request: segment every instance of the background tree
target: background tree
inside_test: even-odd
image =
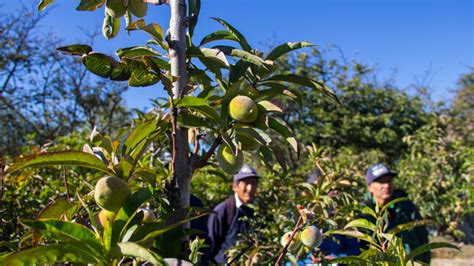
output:
[[[92,77],[81,65],[77,59],[60,56],[54,48],[60,45],[60,40],[53,33],[45,35],[38,33],[41,21],[48,13],[40,13],[25,7],[14,13],[2,14],[0,21],[0,119],[2,125],[0,132],[0,153],[7,155],[15,155],[19,153],[19,147],[26,144],[29,134],[34,144],[43,144],[52,140],[57,136],[62,136],[83,128],[90,129],[97,127],[108,133],[127,124],[129,120],[128,113],[121,95],[128,87],[118,83],[105,83]]]

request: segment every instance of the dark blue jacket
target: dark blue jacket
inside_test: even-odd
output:
[[[251,218],[253,215],[253,210],[243,204],[240,208],[235,208],[235,197],[234,195],[217,205],[214,209],[214,213],[209,216],[208,223],[208,235],[210,242],[210,247],[211,259],[214,263],[223,264],[227,263],[227,256],[224,252],[236,244],[238,234],[249,232],[249,227],[248,222],[242,220],[241,218],[246,216]]]

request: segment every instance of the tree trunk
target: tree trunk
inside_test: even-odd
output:
[[[171,66],[171,75],[179,78],[173,84],[173,99],[177,99],[183,97],[184,91],[188,82],[188,75],[186,65],[186,4],[185,0],[170,0],[171,11],[170,28],[170,38],[171,42],[169,51]],[[189,148],[187,138],[187,129],[177,127],[176,123],[176,117],[179,113],[178,110],[172,110],[174,122],[173,143],[173,184],[177,186],[171,192],[173,195],[171,205],[178,209],[189,207],[190,195],[191,169],[189,155]]]

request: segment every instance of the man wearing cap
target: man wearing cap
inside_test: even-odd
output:
[[[370,194],[367,194],[367,198],[366,205],[374,209],[376,205],[381,206],[395,199],[407,197],[407,194],[401,190],[394,190],[392,180],[398,174],[390,171],[385,165],[377,164],[368,169],[366,176],[366,181]],[[398,225],[422,219],[414,203],[410,200],[405,200],[391,205],[388,209],[388,226],[386,230],[387,232]],[[400,232],[402,233],[396,234],[402,239],[406,252],[409,253],[419,246],[428,243],[428,232],[425,226],[418,226],[411,230]],[[416,257],[416,259],[426,263],[430,263],[430,253],[426,252]]]
[[[234,175],[232,187],[234,194],[216,206],[213,213],[209,216],[208,223],[208,235],[210,242],[211,261],[218,264],[224,264],[229,262],[225,251],[229,249],[236,244],[238,234],[249,232],[249,223],[240,219],[243,217],[253,217],[253,210],[246,205],[253,202],[258,186],[258,176],[255,170],[248,165],[244,165],[238,173]]]

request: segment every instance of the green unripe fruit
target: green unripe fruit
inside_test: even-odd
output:
[[[302,243],[306,246],[311,248],[315,248],[317,247],[321,244],[322,240],[322,233],[317,227],[313,226],[307,226],[301,233],[300,238]]]
[[[139,209],[139,211],[142,211],[144,216],[142,222],[145,223],[151,223],[155,221],[156,220],[156,216],[152,210],[148,209]]]
[[[259,143],[254,139],[245,135],[237,133],[236,135],[236,139],[241,145],[241,149],[245,151],[253,151],[259,148],[260,147],[260,143]]]
[[[106,3],[106,12],[111,16],[115,18],[119,18],[123,16],[124,15],[126,11],[126,7],[124,3],[124,0],[107,0]]]
[[[291,251],[296,251],[301,245],[300,237],[300,233],[298,231],[294,237],[290,244],[289,243],[288,249]],[[290,239],[292,232],[286,232],[282,237],[280,241],[280,243],[284,248]]]
[[[248,123],[252,123],[257,119],[258,113],[257,105],[251,98],[247,96],[240,95],[233,98],[229,104],[229,113],[232,118],[239,122]]]
[[[226,144],[222,144],[218,150],[217,153],[217,160],[219,164],[219,165],[226,173],[230,174],[234,174],[238,172],[242,166],[244,161],[244,157],[242,152],[240,151],[239,151],[237,156],[234,155],[232,151]]]
[[[141,0],[129,0],[128,8],[131,13],[137,17],[140,18],[144,17],[147,13],[147,7],[148,9],[147,3],[146,3]]]
[[[97,204],[103,209],[112,212],[117,212],[131,195],[131,191],[129,187],[127,182],[120,178],[111,176],[100,178],[95,187],[94,197]]]

